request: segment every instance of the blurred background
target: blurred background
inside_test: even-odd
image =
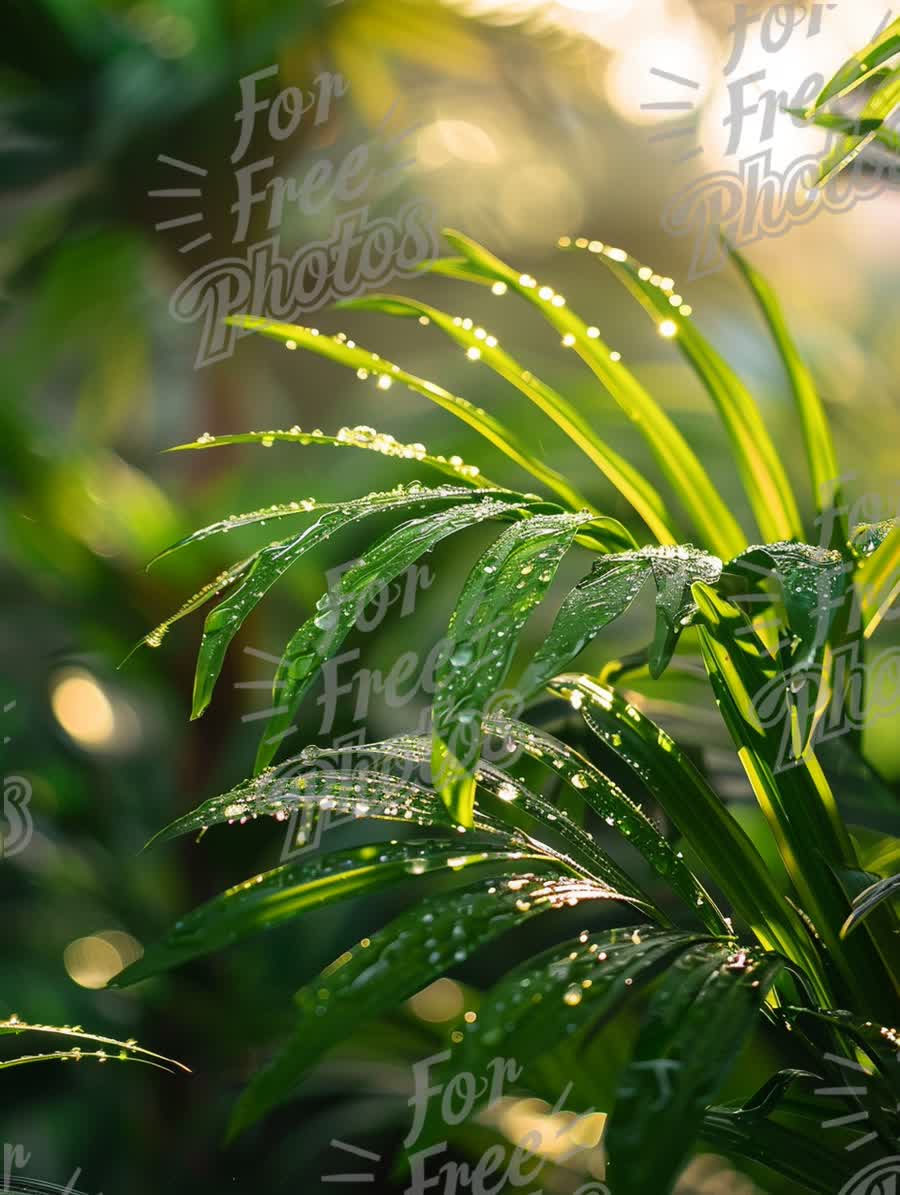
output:
[[[750,520],[712,406],[677,353],[589,253],[560,253],[558,237],[602,238],[677,280],[696,320],[752,386],[814,530],[801,438],[781,371],[750,300],[726,267],[689,281],[697,253],[696,214],[716,212],[725,178],[759,155],[779,174],[823,147],[823,137],[771,106],[802,106],[805,80],[830,73],[874,33],[885,13],[880,0],[809,6],[795,28],[760,5],[736,56],[735,5],[712,0],[149,0],[7,0],[3,7],[0,219],[4,230],[0,300],[4,391],[0,409],[0,567],[4,612],[0,633],[0,746],[5,774],[31,787],[29,844],[0,861],[0,1015],[78,1025],[144,1044],[193,1067],[189,1079],[138,1067],[29,1065],[0,1076],[0,1142],[24,1145],[30,1176],[109,1195],[234,1190],[318,1190],[319,1175],[347,1167],[328,1142],[342,1136],[388,1157],[402,1134],[409,1060],[437,1050],[475,994],[517,959],[517,941],[506,941],[342,1052],[288,1110],[226,1151],[220,1141],[234,1095],[290,1024],[290,993],[397,906],[394,897],[336,908],[122,994],[102,985],[188,908],[280,859],[277,830],[250,826],[140,852],[157,828],[248,774],[276,654],[319,597],[324,572],[358,556],[373,530],[365,525],[294,568],[243,627],[207,715],[188,722],[198,619],[178,623],[161,647],[122,661],[139,638],[266,533],[252,530],[212,539],[145,570],[150,557],[197,526],[278,501],[348,498],[403,482],[437,480],[417,463],[340,449],[280,445],[164,455],[164,449],[209,433],[364,424],[479,465],[490,476],[529,490],[528,478],[457,421],[413,393],[250,336],[211,352],[203,320],[226,309],[271,314],[240,298],[246,249],[276,237],[284,257],[331,238],[339,220],[363,205],[369,225],[427,211],[424,228],[457,227],[566,296],[674,416],[749,532]],[[889,187],[857,204],[821,204],[802,222],[781,219],[776,198],[748,255],[774,283],[827,404],[857,521],[896,514],[900,295],[897,197]],[[521,418],[521,397],[426,326],[314,305],[299,321],[337,332],[485,407],[521,432],[531,449],[640,534],[618,497],[551,425]],[[477,322],[585,411],[616,450],[662,483],[636,430],[530,308],[463,284],[386,268],[368,289],[398,289]],[[440,636],[465,570],[481,544],[477,534],[446,544],[428,560],[435,582],[347,644],[384,673],[413,644],[424,654]],[[754,808],[696,678],[678,673],[644,692],[658,714],[694,745],[753,834]],[[328,728],[314,696],[292,747],[365,731],[369,740],[417,726],[428,696],[396,709],[377,699],[358,718],[351,697]],[[257,191],[275,176],[308,182],[310,202],[253,203],[238,236],[239,168]],[[707,1156],[694,1163],[682,1191],[743,1192],[764,1189]],[[594,667],[644,644],[648,611],[642,605],[591,649]],[[871,720],[866,751],[887,784],[900,780],[900,744],[889,720]],[[365,195],[348,203],[321,164],[337,169],[363,146],[374,169]],[[544,1114],[553,1097],[506,1107],[503,1132]],[[261,103],[240,154],[242,79],[258,75],[249,99]],[[596,1098],[622,1040],[599,1037]],[[758,1042],[738,1089],[767,1073],[766,1042]],[[285,100],[272,136],[271,103],[287,87],[304,97],[302,115]],[[571,1191],[584,1176],[558,1167],[546,1189]],[[528,630],[532,646],[546,629],[553,602]],[[446,251],[429,230],[418,258]],[[334,847],[360,835],[354,827],[333,831]],[[852,775],[839,795],[853,805]],[[9,845],[16,811],[5,808]],[[894,642],[887,623],[878,650]],[[377,1189],[392,1189],[381,1165]]]

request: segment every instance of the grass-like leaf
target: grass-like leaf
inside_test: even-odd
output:
[[[766,279],[726,240],[727,251],[753,294],[774,341],[788,377],[802,427],[814,497],[818,511],[831,507],[836,511],[832,529],[831,548],[844,551],[848,538],[843,495],[830,427],[811,372],[799,352],[791,336],[775,292]]]
[[[736,915],[748,925],[765,949],[780,949],[818,979],[824,993],[820,965],[803,926],[778,889],[759,852],[687,756],[665,732],[617,692],[584,676],[561,676],[552,688],[579,710],[589,728],[628,765],[654,796],[727,898]]]
[[[701,1129],[704,1111],[723,1085],[756,1021],[758,1010],[783,963],[778,957],[701,944],[683,954],[662,980],[651,1000],[633,1055],[621,1079],[607,1138],[613,1182],[617,1174],[627,1177],[628,1188],[636,1195],[668,1195]],[[647,1148],[652,1135],[653,1148]]]
[[[425,379],[419,377],[339,336],[329,337],[303,326],[277,323],[255,316],[229,317],[226,322],[260,333],[290,346],[301,347],[352,369],[364,377],[375,376],[385,390],[395,383],[401,383],[453,414],[471,427],[521,467],[559,496],[566,505],[574,509],[591,508],[589,502],[556,471],[537,459],[514,434],[487,412],[464,399]]]
[[[574,349],[645,438],[660,468],[688,513],[704,544],[723,558],[737,553],[746,542],[745,535],[716,490],[692,449],[664,411],[621,361],[613,357],[608,346],[600,339],[599,330],[584,323],[550,287],[539,287],[535,279],[514,270],[481,246],[459,232],[446,231],[445,238],[462,255],[462,259],[440,259],[427,265],[430,270],[485,285],[499,284],[518,294],[538,309],[550,325],[560,333],[565,346]]]
[[[676,543],[670,517],[658,492],[636,469],[598,436],[575,406],[511,357],[483,327],[473,327],[471,320],[451,316],[424,303],[398,296],[376,295],[341,303],[343,308],[381,311],[390,315],[423,319],[433,324],[464,349],[472,360],[478,360],[515,387],[560,427],[626,499],[660,543]]]
[[[461,825],[470,825],[474,798],[474,767],[480,755],[480,720],[488,699],[502,686],[526,619],[545,594],[562,559],[590,515],[537,515],[509,528],[483,554],[470,573],[455,607],[448,631],[448,644],[436,668],[433,771],[449,808]]]
[[[712,399],[729,436],[736,465],[763,536],[770,540],[802,538],[802,524],[789,481],[754,400],[749,391],[724,359],[697,329],[689,316],[683,314],[672,284],[669,279],[662,279],[622,250],[606,246],[598,257],[639,301],[658,326],[674,329],[672,339],[692,367]]]
[[[297,994],[298,1028],[274,1062],[257,1074],[241,1096],[231,1120],[230,1136],[236,1135],[292,1094],[303,1073],[327,1050],[360,1025],[392,1008],[504,933],[544,913],[589,901],[615,899],[616,894],[606,887],[556,872],[549,866],[540,875],[508,874],[465,889],[426,900],[342,955],[313,982]]]
[[[458,842],[433,841],[378,843],[294,861],[238,884],[183,917],[173,931],[145,951],[143,957],[119,973],[108,986],[122,988],[216,950],[223,949],[255,933],[271,929],[311,909],[369,894],[408,879],[440,871],[466,874],[468,880],[470,870],[532,870],[546,863],[547,856],[494,844],[462,848]]]
[[[887,61],[900,51],[900,18],[893,21],[864,47],[846,60],[835,74],[826,83],[806,114],[811,115],[831,100],[845,95],[869,78]]]

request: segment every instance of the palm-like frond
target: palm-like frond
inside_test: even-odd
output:
[[[609,1136],[611,1163],[638,1195],[669,1191],[698,1136],[820,1192],[845,1163],[809,1161],[812,1137],[770,1119],[789,1099],[798,1072],[778,1073],[759,1096],[730,1109],[712,1104],[743,1046],[761,1021],[782,1045],[805,1052],[810,1074],[831,1074],[843,1059],[865,1059],[873,1094],[850,1093],[851,1119],[862,1108],[882,1144],[890,1136],[885,1055],[867,1045],[865,1025],[882,1024],[896,1004],[894,880],[870,886],[897,855],[895,839],[869,843],[863,858],[815,754],[815,729],[846,696],[834,662],[847,645],[860,651],[897,592],[898,529],[888,526],[838,531],[828,546],[805,544],[797,504],[756,405],[735,372],[692,325],[674,288],[618,249],[585,241],[656,319],[670,319],[677,344],[706,387],[731,441],[734,457],[765,543],[749,542],[672,420],[556,291],[517,271],[458,233],[447,236],[460,256],[435,265],[441,273],[518,295],[537,307],[644,435],[701,542],[674,544],[669,515],[656,489],[595,434],[590,417],[528,371],[484,329],[420,303],[389,295],[355,304],[429,323],[508,382],[566,433],[632,506],[656,541],[639,546],[621,524],[604,516],[487,411],[345,339],[247,316],[239,325],[408,387],[465,421],[552,492],[553,500],[489,483],[477,469],[375,433],[260,432],[200,440],[184,448],[277,440],[374,449],[452,473],[457,484],[411,485],[328,506],[306,498],[212,524],[176,547],[248,523],[313,515],[313,523],[241,560],[147,637],[157,644],[168,625],[228,586],[230,593],[207,617],[198,659],[194,715],[208,707],[227,647],[264,594],[299,557],[362,518],[396,513],[403,520],[374,543],[291,636],[272,691],[279,706],[262,735],[257,776],[176,821],[161,838],[251,818],[328,810],[431,831],[427,837],[367,845],[285,865],[231,888],[193,913],[114,982],[130,984],[318,907],[441,874],[450,890],[424,899],[338,959],[296,997],[297,1027],[279,1055],[250,1082],[233,1115],[235,1133],[290,1097],[308,1069],[361,1021],[377,1018],[502,934],[543,913],[613,901],[633,905],[642,920],[623,929],[584,933],[527,959],[489,992],[446,1067],[472,1069],[499,1050],[525,1061],[598,1027],[649,991],[649,1001],[631,1060],[620,1076]],[[447,536],[495,521],[501,526],[462,584],[436,670],[432,734],[326,752],[312,746],[276,767],[271,763],[321,665],[335,653],[357,619],[362,595],[389,582]],[[718,706],[789,876],[787,894],[701,771],[661,728],[617,690],[586,674],[564,672],[651,579],[656,590],[656,631],[644,657],[654,678],[664,672],[686,631],[698,648]],[[775,338],[805,435],[812,488],[823,503],[836,465],[824,410],[766,281],[735,257]],[[564,597],[548,635],[510,686],[520,635],[569,551],[591,552],[593,568]],[[521,706],[543,693],[562,703],[595,742],[586,750],[521,719]],[[627,841],[669,894],[661,901],[606,848],[606,831]],[[674,828],[674,841],[605,770],[613,760],[648,792]],[[662,1116],[649,1123],[646,1065],[660,1060],[672,1070]],[[508,757],[486,759],[486,737],[504,741]]]

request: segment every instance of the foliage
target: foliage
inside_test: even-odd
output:
[[[622,524],[605,516],[489,412],[339,336],[247,316],[241,326],[414,391],[469,424],[554,496],[522,493],[488,481],[477,468],[366,428],[205,436],[184,448],[205,449],[238,442],[329,443],[413,460],[452,477],[439,485],[407,484],[335,505],[298,499],[206,526],[176,547],[247,524],[301,524],[226,570],[145,638],[157,647],[173,621],[224,594],[206,618],[196,671],[193,716],[207,709],[228,646],[269,588],[302,556],[357,521],[398,516],[294,633],[282,654],[254,778],[175,821],[163,838],[269,815],[282,822],[298,809],[332,810],[431,833],[288,862],[230,889],[192,913],[113,982],[134,983],[326,904],[441,875],[448,883],[345,953],[296,996],[296,1028],[274,1060],[254,1076],[235,1109],[230,1132],[238,1133],[287,1100],[326,1050],[515,927],[565,908],[629,904],[626,928],[585,932],[530,956],[482,996],[478,1017],[460,1033],[444,1072],[479,1071],[498,1053],[525,1063],[591,1038],[603,1022],[644,1008],[632,1054],[621,1072],[607,1139],[611,1178],[639,1195],[669,1191],[699,1138],[743,1165],[767,1168],[805,1190],[827,1192],[891,1145],[897,1132],[896,1001],[896,883],[873,870],[875,857],[897,860],[897,841],[884,834],[862,854],[817,755],[817,734],[849,710],[855,683],[840,662],[858,660],[897,593],[898,528],[846,528],[827,418],[770,287],[733,253],[770,329],[793,390],[819,516],[839,507],[829,544],[808,544],[791,483],[750,392],[698,329],[673,285],[614,246],[563,239],[612,271],[694,369],[722,420],[763,543],[744,533],[686,439],[640,381],[554,290],[513,269],[460,233],[446,233],[456,256],[431,263],[436,272],[520,297],[539,311],[644,436],[681,511],[674,515],[656,488],[594,433],[591,417],[515,361],[484,328],[404,297],[374,296],[348,304],[431,325],[513,386],[569,436],[642,518],[649,542],[639,546]],[[321,666],[338,651],[367,599],[448,536],[493,521],[501,526],[462,584],[437,663],[432,734],[333,750],[310,747],[276,767],[271,764]],[[692,758],[616,686],[631,671],[662,675],[676,654],[698,657],[784,866],[786,889]],[[646,651],[597,677],[565,670],[653,581],[657,627]],[[510,685],[524,623],[545,597],[566,554],[590,552],[593,567],[565,596],[544,642]],[[744,1046],[761,1031],[788,1064],[736,1103],[716,1104]],[[648,1097],[648,1062],[663,1059],[673,1066],[664,1108]],[[823,1111],[841,1105],[848,1129],[830,1145],[818,1133]],[[843,1093],[828,1101],[794,1093],[821,1080]],[[677,912],[648,893],[646,874],[670,887]],[[624,866],[614,844],[620,835],[643,862]],[[863,1069],[866,1085],[847,1086],[841,1067]],[[681,543],[679,518],[688,519],[694,543]],[[558,735],[545,726],[565,709]],[[661,818],[642,810],[648,794]]]

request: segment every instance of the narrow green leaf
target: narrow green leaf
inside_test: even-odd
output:
[[[434,841],[418,842],[406,841],[375,844],[299,859],[238,884],[184,916],[167,936],[148,947],[142,957],[114,977],[107,986],[123,988],[191,960],[228,947],[256,933],[273,928],[314,908],[365,895],[435,871],[465,872],[467,880],[469,869],[532,870],[546,862],[547,856],[489,844],[461,849],[458,842]]]
[[[833,1195],[859,1173],[859,1158],[824,1140],[820,1122],[810,1126],[811,1135],[764,1118],[744,1117],[728,1108],[710,1108],[704,1115],[700,1137],[718,1153],[742,1159],[756,1166],[760,1166],[790,1183],[789,1191],[807,1192],[811,1195]],[[860,1194],[877,1188],[860,1187]]]
[[[464,258],[431,262],[424,268],[454,277],[489,285],[500,283],[530,302],[561,335],[566,346],[574,349],[645,438],[661,469],[689,514],[705,545],[722,557],[736,554],[745,543],[746,538],[687,442],[663,410],[620,360],[614,359],[595,328],[590,328],[555,295],[550,288],[539,287],[534,279],[514,270],[474,241],[455,231],[446,231],[445,238]]]
[[[467,464],[456,456],[431,455],[421,443],[404,444],[388,433],[378,432],[365,424],[353,427],[342,427],[333,437],[317,430],[305,431],[296,426],[288,430],[259,431],[228,435],[202,436],[195,441],[171,447],[169,452],[215,448],[228,445],[259,444],[266,448],[280,442],[304,445],[325,445],[337,447],[350,447],[376,452],[389,457],[425,463],[458,481],[485,488],[498,488],[484,477],[477,466]]]
[[[297,710],[323,664],[337,652],[371,597],[444,539],[486,520],[519,518],[528,509],[541,505],[523,497],[517,502],[479,495],[478,500],[462,504],[409,521],[387,534],[368,548],[364,558],[342,574],[333,593],[326,590],[318,600],[316,613],[301,625],[286,645],[274,679],[272,695],[275,708],[262,734],[256,760],[257,770],[269,764],[286,736],[292,733]]]
[[[228,317],[226,322],[311,351],[363,374],[377,376],[383,389],[387,389],[395,382],[403,384],[453,414],[475,430],[512,460],[562,498],[565,504],[574,509],[593,508],[560,474],[534,457],[517,437],[486,411],[430,382],[404,370],[395,364],[336,336],[329,337],[302,326],[276,323],[254,316]]]
[[[229,645],[245,620],[264,595],[297,560],[326,541],[336,532],[373,515],[405,510],[424,509],[433,504],[454,501],[464,503],[481,501],[486,493],[461,487],[443,486],[428,490],[415,483],[405,487],[397,487],[393,492],[374,494],[326,509],[313,524],[291,538],[270,543],[256,553],[243,581],[207,615],[199,651],[195,679],[192,718],[200,717],[208,706]]]
[[[307,987],[297,993],[298,1028],[283,1050],[269,1066],[255,1076],[236,1106],[229,1131],[233,1137],[290,1096],[307,1070],[321,1055],[359,1025],[391,1009],[507,931],[549,911],[591,900],[615,898],[608,888],[554,872],[549,864],[539,875],[505,875],[450,894],[444,893],[422,902],[344,954]]]
[[[690,760],[661,728],[615,691],[582,675],[560,676],[551,688],[578,709],[590,729],[640,778],[691,847],[734,911],[748,925],[765,949],[779,949],[819,980],[819,992],[825,993],[819,962],[800,920],[781,895],[759,852]]]
[[[655,824],[627,794],[586,757],[548,733],[502,715],[493,715],[484,720],[484,730],[510,743],[515,749],[540,762],[561,778],[589,807],[628,841],[663,879],[681,896],[692,911],[698,910],[707,929],[712,933],[728,935],[730,929],[709,894],[684,862],[681,855],[660,832]]]
[[[851,932],[882,903],[900,894],[900,875],[896,875],[880,880],[866,889],[853,899],[853,910],[841,928],[840,935],[843,938]]]
[[[681,313],[681,304],[674,304],[674,285],[662,286],[663,280],[622,250],[606,246],[598,257],[638,300],[660,328],[672,331],[671,337],[712,398],[728,434],[737,466],[763,537],[769,540],[803,538],[802,524],[791,488],[780,459],[750,392],[723,358],[697,329],[691,318]]]
[[[588,646],[602,629],[627,611],[642,587],[650,566],[646,559],[620,560],[614,563],[608,561],[598,576],[596,571],[579,582],[564,599],[550,630],[528,665],[519,683],[520,692],[526,700],[535,695]]]
[[[863,121],[857,117],[827,113],[820,111],[810,114],[798,109],[784,108],[786,114],[806,120],[813,125],[832,131],[856,136],[874,131],[875,139],[891,152],[900,155],[900,134],[887,127],[879,120]]]
[[[564,397],[523,367],[498,345],[496,338],[480,327],[472,328],[471,321],[453,317],[426,304],[399,296],[375,295],[340,303],[339,307],[381,311],[394,316],[424,318],[464,348],[472,359],[478,360],[514,386],[559,426],[608,479],[636,511],[660,543],[675,543],[670,517],[658,492],[632,465],[598,437],[582,414]]]
[[[544,596],[577,531],[591,516],[583,514],[537,515],[509,528],[485,551],[468,576],[449,623],[447,644],[435,671],[433,774],[435,781],[457,822],[470,825],[474,796],[474,767],[481,754],[481,719],[487,701],[500,689],[507,675],[525,621]]]
[[[77,1045],[49,1053],[22,1056],[0,1062],[0,1068],[47,1060],[62,1059],[76,1059],[80,1057],[94,1057],[101,1060],[141,1061],[161,1066],[161,1069],[177,1068],[190,1074],[190,1068],[179,1062],[141,1047],[133,1040],[126,1041],[86,1032],[79,1027],[59,1026],[24,1021],[14,1015],[0,1021],[0,1036],[32,1033],[44,1036],[61,1037],[77,1042],[86,1042],[102,1047],[94,1051],[84,1051]],[[109,1051],[103,1047],[111,1047]]]
[[[857,573],[856,582],[860,600],[860,607],[865,636],[869,638],[873,634],[900,592],[900,524],[895,525],[891,520],[891,529],[864,560]]]
[[[750,289],[772,336],[788,378],[802,426],[814,497],[817,511],[833,508],[836,512],[831,531],[831,547],[844,552],[848,539],[848,532],[844,510],[844,499],[830,427],[811,372],[797,349],[789,331],[777,296],[768,281],[726,240],[727,251]]]
[[[862,49],[845,61],[839,69],[825,85],[809,109],[808,115],[812,114],[830,100],[843,96],[865,81],[884,63],[900,51],[900,18],[898,18],[877,35]]]
[[[880,1015],[891,984],[871,942],[858,938],[856,953],[852,955],[847,941],[842,950],[838,934],[847,914],[847,900],[836,877],[840,871],[859,867],[852,844],[827,781],[810,747],[800,752],[794,766],[783,757],[785,741],[764,728],[757,712],[771,685],[771,675],[764,663],[764,649],[740,611],[700,582],[693,589],[699,609],[701,649],[716,699],[754,793],[772,831],[787,870],[809,916],[827,946],[848,990],[844,998],[857,1000]],[[796,733],[796,711],[786,710],[786,733]]]
[[[877,135],[877,128],[864,127],[873,121],[885,122],[900,104],[900,70],[895,70],[877,87],[860,112],[858,119],[863,127],[842,139],[822,162],[815,186],[824,187],[843,169],[855,160],[866,147]]]
[[[779,958],[711,944],[699,944],[681,955],[676,964],[666,972],[652,998],[632,1057],[621,1078],[607,1138],[612,1182],[621,1174],[633,1195],[668,1195],[701,1129],[704,1113],[733,1067],[757,1020],[759,1008],[782,965]]]

